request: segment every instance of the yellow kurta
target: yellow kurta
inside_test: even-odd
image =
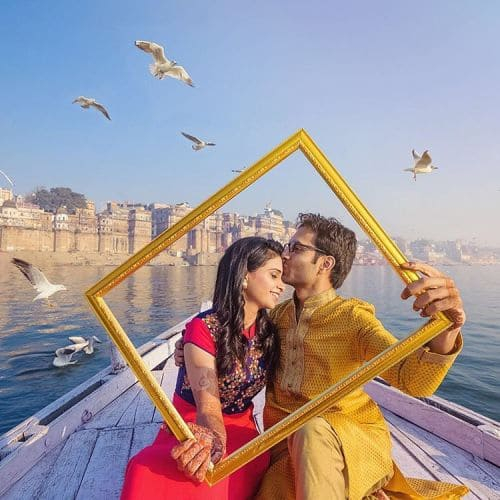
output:
[[[264,425],[268,428],[303,405],[397,341],[383,326],[375,316],[373,306],[358,299],[343,299],[332,289],[307,299],[297,323],[294,299],[282,303],[271,312],[272,320],[277,324],[281,343],[280,364],[273,386],[268,387],[264,412]],[[339,437],[342,444],[347,470],[349,499],[361,499],[378,481],[394,473],[396,483],[402,478],[393,468],[390,437],[383,415],[377,405],[362,389],[357,389],[337,403],[321,416],[328,421]],[[431,354],[428,348],[421,348],[382,375],[391,385],[413,396],[429,396],[437,389],[462,347],[460,335],[453,353],[448,355]],[[259,495],[259,499],[295,499],[293,471],[287,452],[273,462],[265,477]],[[454,497],[449,495],[441,498],[458,498],[468,490],[459,486]],[[419,488],[426,482],[412,484]],[[432,484],[440,490],[439,483]]]

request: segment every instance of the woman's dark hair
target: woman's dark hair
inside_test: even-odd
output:
[[[219,375],[227,374],[232,368],[236,359],[243,363],[246,355],[246,343],[242,334],[244,326],[244,311],[243,282],[247,272],[252,272],[263,266],[270,259],[281,255],[283,248],[279,242],[259,237],[247,237],[238,240],[228,247],[219,263],[213,298],[213,308],[221,324],[221,330],[216,340],[217,352],[217,368]],[[256,325],[256,334],[257,344],[261,347],[267,369],[267,376],[271,381],[279,360],[279,344],[276,326],[271,322],[265,309],[261,309],[257,314]]]

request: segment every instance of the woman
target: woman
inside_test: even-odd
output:
[[[132,458],[128,465],[121,500],[144,498],[203,499],[231,499],[238,500],[250,498],[256,493],[262,476],[269,465],[269,455],[265,453],[212,487],[203,482],[210,461],[215,463],[258,435],[254,421],[252,399],[273,376],[279,357],[279,349],[275,327],[268,318],[266,310],[276,305],[284,288],[282,280],[281,243],[257,237],[239,239],[229,247],[219,263],[213,299],[213,308],[200,314],[186,325],[184,354],[185,366],[180,368],[173,403],[191,429],[196,439],[179,443],[163,424],[154,443]]]

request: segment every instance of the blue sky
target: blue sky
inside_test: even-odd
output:
[[[500,28],[500,4],[495,1],[350,2],[320,1],[192,2],[93,0],[83,2],[7,0],[0,5],[1,59],[0,168],[15,180],[17,193],[27,193],[36,186],[67,186],[95,201],[99,209],[106,200],[190,202],[194,207],[235,176],[230,170],[251,164],[298,129],[306,129],[389,233],[411,238],[474,239],[481,244],[500,245],[499,217],[500,211],[500,67],[498,43]],[[297,154],[227,207],[245,214],[257,213],[270,201],[292,219],[298,211],[319,211],[349,221],[344,212],[306,162]],[[163,44],[167,55],[186,67],[197,87],[191,88],[173,79],[155,80],[148,72],[150,57],[133,46],[137,38]],[[412,165],[411,149],[428,149],[438,170],[415,181],[401,170]],[[85,111],[70,103],[78,95],[92,96],[109,108],[111,123],[94,110]],[[217,147],[194,153],[180,130],[217,142]]]

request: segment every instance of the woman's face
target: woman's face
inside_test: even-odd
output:
[[[247,286],[243,292],[246,305],[254,304],[259,309],[269,309],[274,307],[278,304],[280,296],[284,289],[284,285],[282,279],[283,268],[281,256],[276,256],[269,259],[259,268],[252,272],[248,272],[246,276]]]

